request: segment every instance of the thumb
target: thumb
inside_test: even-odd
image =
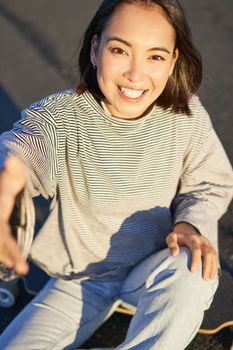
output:
[[[167,236],[166,240],[169,250],[170,248],[171,253],[173,256],[177,256],[179,253],[180,248],[179,250],[178,240],[177,233],[173,232],[172,232]]]

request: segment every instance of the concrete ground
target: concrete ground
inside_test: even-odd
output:
[[[78,77],[76,69],[78,47],[82,33],[100,1],[101,0],[38,0],[0,0],[0,132],[9,129],[12,125],[13,121],[19,118],[19,112],[30,103],[58,90],[75,85]],[[203,56],[204,70],[203,82],[199,95],[210,114],[215,128],[226,150],[231,161],[233,160],[233,130],[232,115],[233,67],[232,63],[233,51],[232,41],[233,33],[233,24],[232,20],[233,6],[233,0],[181,0],[187,14],[193,33],[194,39]],[[116,315],[87,343],[87,347],[100,346],[114,346],[122,340],[130,320],[126,317]],[[233,255],[232,251],[233,239],[232,206],[220,223],[220,249],[224,262],[233,277]],[[233,338],[232,329],[228,329],[215,336],[209,336],[197,335],[188,349],[196,349],[200,350],[209,349],[213,350],[230,349],[230,344]],[[20,309],[27,299],[23,298],[21,304],[12,309],[1,311],[0,329],[4,328],[6,324]],[[38,216],[42,215],[43,207],[38,205]]]

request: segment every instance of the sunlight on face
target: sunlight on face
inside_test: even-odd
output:
[[[97,67],[97,78],[99,86],[106,99],[105,102],[109,111],[113,116],[124,119],[134,119],[140,117],[158,97],[163,91],[169,77],[172,73],[179,51],[174,49],[175,43],[175,31],[166,18],[162,9],[157,6],[144,7],[140,5],[128,4],[122,4],[116,8],[105,29],[101,36],[99,44],[95,36],[92,41],[91,60]]]

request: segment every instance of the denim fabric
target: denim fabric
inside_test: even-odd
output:
[[[195,274],[191,273],[189,269],[191,255],[186,248],[181,248],[180,254],[176,257],[172,257],[168,248],[150,256],[134,267],[124,280],[107,282],[103,281],[85,280],[79,281],[75,280],[69,281],[51,278],[42,290],[14,320],[0,337],[0,348],[7,350],[45,350],[78,349],[114,311],[120,303],[137,310],[131,322],[124,342],[115,348],[119,350],[180,350],[185,348],[196,334],[201,324],[205,310],[209,308],[218,284],[218,278],[214,281],[204,281],[201,276],[202,268]]]

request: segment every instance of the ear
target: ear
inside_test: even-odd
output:
[[[92,39],[91,43],[90,58],[91,62],[93,66],[97,66],[98,58],[98,44],[97,35],[95,34]]]
[[[173,72],[176,62],[179,56],[179,52],[178,48],[176,48],[173,55],[172,62],[171,66],[169,70],[169,76],[171,76]]]

